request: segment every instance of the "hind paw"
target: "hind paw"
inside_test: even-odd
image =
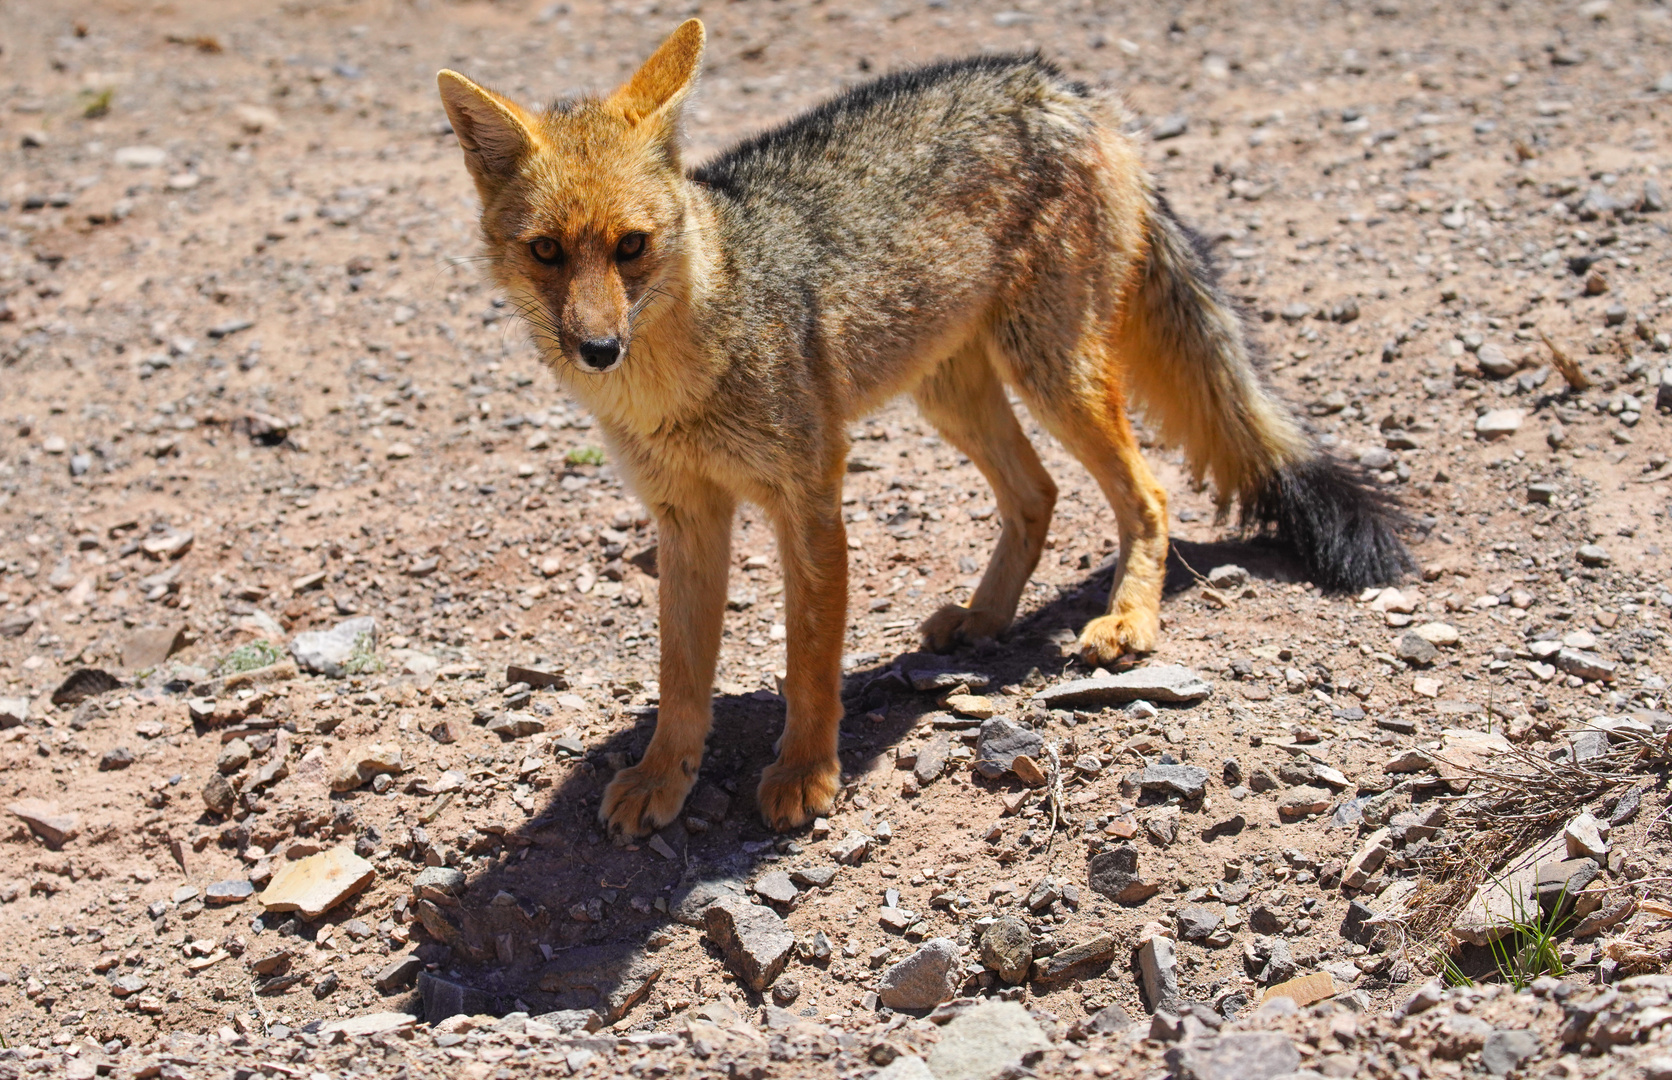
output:
[[[1078,643],[1079,656],[1089,665],[1098,666],[1109,664],[1128,653],[1145,653],[1154,651],[1159,641],[1159,613],[1151,611],[1131,611],[1102,616],[1089,622],[1084,628]]]
[[[974,608],[954,604],[942,607],[922,623],[920,630],[924,643],[934,652],[946,652],[961,644],[971,644],[982,639],[994,637],[1008,626],[1010,619],[988,609]]]

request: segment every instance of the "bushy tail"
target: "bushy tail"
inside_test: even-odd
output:
[[[1396,581],[1414,565],[1397,532],[1405,520],[1390,497],[1371,485],[1359,469],[1333,458],[1307,436],[1284,405],[1269,393],[1257,374],[1245,325],[1233,303],[1223,294],[1204,241],[1176,218],[1165,200],[1156,195],[1148,229],[1149,252],[1143,278],[1126,316],[1127,382],[1166,442],[1182,446],[1199,482],[1205,473],[1215,485],[1222,513],[1236,500],[1244,529],[1274,536],[1299,552],[1313,580],[1330,590],[1352,590]]]

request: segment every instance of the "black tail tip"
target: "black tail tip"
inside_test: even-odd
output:
[[[1307,566],[1310,578],[1327,591],[1342,592],[1395,583],[1416,567],[1398,533],[1409,523],[1391,496],[1374,487],[1361,471],[1321,452],[1316,456],[1284,468],[1270,478],[1253,498],[1244,500],[1241,517],[1244,527],[1271,535],[1295,549]]]

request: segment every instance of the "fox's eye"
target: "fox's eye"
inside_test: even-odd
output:
[[[617,246],[617,258],[622,261],[631,261],[643,254],[648,236],[642,232],[632,232],[622,237]]]
[[[562,261],[563,253],[561,246],[553,239],[546,237],[540,237],[530,242],[530,252],[537,261],[547,265],[556,265]]]

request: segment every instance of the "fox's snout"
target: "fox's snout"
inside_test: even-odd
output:
[[[618,337],[611,336],[580,341],[578,348],[579,357],[583,366],[595,372],[602,373],[611,370],[620,363],[624,350]]]

